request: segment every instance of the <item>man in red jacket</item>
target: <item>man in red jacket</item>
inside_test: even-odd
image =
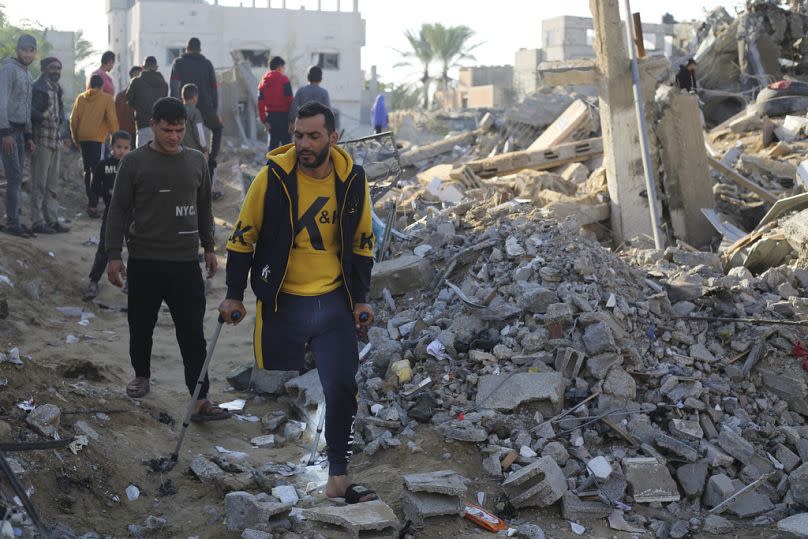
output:
[[[285,75],[285,62],[281,57],[275,56],[269,62],[270,71],[265,74],[259,86],[257,101],[259,117],[270,134],[269,150],[291,143],[289,112],[294,99],[290,81]]]

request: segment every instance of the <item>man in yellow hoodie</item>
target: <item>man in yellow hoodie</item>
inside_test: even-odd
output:
[[[81,148],[84,170],[85,189],[88,200],[88,214],[94,218],[98,217],[98,197],[91,189],[93,171],[102,158],[103,144],[113,132],[118,131],[119,127],[113,97],[103,91],[104,80],[98,75],[93,75],[90,80],[90,89],[80,94],[75,100],[70,119],[70,126],[73,143]]]
[[[305,345],[309,344],[314,354],[325,397],[325,434],[328,447],[329,477],[325,492],[328,497],[344,497],[349,504],[377,499],[374,491],[348,481],[347,472],[356,404],[358,357],[357,330],[372,323],[374,313],[367,301],[374,248],[369,192],[364,170],[336,145],[338,137],[333,111],[318,102],[311,102],[298,109],[294,126],[294,143],[277,148],[268,154],[268,161],[255,178],[245,198],[234,230],[228,241],[227,296],[218,308],[225,321],[236,324],[243,319],[246,312],[242,302],[248,276],[257,299],[254,349],[257,367],[274,370],[300,370],[303,366]],[[242,316],[233,322],[233,312],[239,312]]]

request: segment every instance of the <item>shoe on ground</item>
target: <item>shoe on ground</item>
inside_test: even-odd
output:
[[[32,230],[34,233],[41,234],[55,234],[56,230],[49,224],[45,223],[38,223],[32,226]]]
[[[68,233],[70,230],[70,228],[63,225],[57,221],[48,224],[56,233]]]
[[[126,386],[126,393],[129,397],[134,398],[142,398],[150,392],[150,388],[149,379],[141,377],[137,377]]]
[[[23,238],[30,238],[34,237],[34,234],[24,227],[20,225],[12,226],[8,225],[1,230],[7,234]]]
[[[87,213],[89,217],[95,219],[100,217],[100,213],[97,207],[88,207],[87,209]]]
[[[91,281],[84,290],[82,294],[83,300],[87,301],[96,298],[99,292],[99,286],[98,282]]]
[[[217,200],[221,199],[224,195],[224,193],[220,191],[213,191],[212,194],[212,200]]]

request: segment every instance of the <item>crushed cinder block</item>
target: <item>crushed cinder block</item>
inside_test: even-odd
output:
[[[397,533],[400,526],[399,522],[391,508],[381,500],[372,501],[344,506],[323,506],[304,509],[301,513],[302,517],[311,521],[316,521],[345,528],[352,537],[358,538],[371,532],[382,534]]]
[[[489,408],[501,411],[510,411],[524,403],[536,403],[539,412],[548,417],[552,416],[560,412],[563,404],[564,380],[560,373],[519,373],[496,375],[487,375],[479,378],[476,405],[481,408]]]
[[[562,514],[563,518],[570,521],[589,520],[604,518],[608,517],[612,513],[612,508],[600,501],[590,501],[582,500],[577,496],[568,490],[562,497]]]
[[[248,528],[255,528],[267,525],[272,517],[283,514],[288,514],[292,507],[291,504],[265,500],[266,495],[258,496],[243,491],[229,492],[225,497],[225,524],[229,531],[241,531]]]
[[[452,470],[443,470],[434,472],[404,475],[403,479],[405,488],[401,495],[401,502],[405,517],[417,527],[423,527],[427,519],[438,516],[457,515],[462,515],[467,491],[467,480]]]
[[[531,464],[518,470],[510,475],[503,483],[503,487],[511,502],[517,508],[528,507],[532,506],[545,507],[555,503],[567,490],[567,483],[562,471],[551,457],[545,456]]]
[[[404,485],[406,489],[412,492],[423,492],[454,496],[465,497],[467,492],[467,479],[452,470],[443,470],[428,473],[408,474],[403,476]]]
[[[640,457],[636,458],[623,458],[622,463],[626,478],[631,487],[634,500],[641,503],[678,501],[680,497],[677,486],[666,466],[654,458]]]

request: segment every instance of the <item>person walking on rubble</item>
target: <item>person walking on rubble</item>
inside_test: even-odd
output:
[[[694,93],[698,91],[696,76],[697,63],[693,58],[689,58],[686,64],[682,64],[676,76],[676,83],[677,87],[690,93]]]
[[[135,115],[135,111],[127,104],[127,92],[128,86],[116,95],[115,100],[115,107],[120,129],[130,134],[130,141],[136,141],[137,130]],[[129,72],[130,80],[129,84],[142,73],[142,66],[133,66]]]
[[[20,223],[20,207],[21,189],[26,150],[29,154],[34,152],[35,146],[33,139],[31,117],[32,91],[33,82],[28,67],[36,57],[37,47],[36,39],[27,33],[18,38],[15,51],[17,56],[4,59],[0,68],[0,152],[7,183],[5,199],[6,213],[6,225],[3,231],[12,235],[29,238],[35,235]]]
[[[70,118],[70,126],[73,143],[80,148],[84,167],[85,192],[88,199],[88,215],[93,218],[99,217],[97,206],[99,198],[91,191],[92,172],[101,160],[103,146],[110,135],[119,129],[113,98],[102,90],[103,86],[103,79],[98,75],[92,75],[90,81],[90,89],[80,94],[75,100]]]
[[[36,149],[32,155],[31,178],[31,219],[33,233],[69,233],[69,229],[60,223],[49,205],[50,189],[59,178],[61,137],[60,129],[64,120],[63,92],[59,83],[62,67],[61,61],[54,57],[47,57],[40,62],[41,76],[33,83],[31,114],[32,127]]]
[[[314,101],[318,102],[330,108],[330,99],[328,91],[321,86],[323,78],[323,70],[318,66],[311,66],[307,73],[307,78],[309,84],[299,88],[295,94],[293,110],[295,112],[301,107],[307,103]]]
[[[289,115],[294,99],[291,84],[285,73],[285,62],[280,56],[275,56],[270,61],[269,66],[270,70],[264,76],[258,88],[257,106],[260,119],[270,136],[269,151],[290,143],[290,119]]]
[[[375,133],[378,134],[382,132],[388,125],[388,112],[386,107],[384,94],[379,94],[377,97],[371,110],[371,118]]]
[[[367,301],[375,240],[372,230],[369,191],[363,168],[353,163],[349,155],[335,144],[338,138],[333,111],[318,102],[310,102],[297,111],[294,126],[294,143],[276,149],[268,154],[268,161],[255,178],[245,198],[234,230],[228,241],[227,293],[218,310],[226,322],[235,324],[244,319],[243,297],[249,274],[252,288],[257,298],[254,350],[258,367],[273,370],[302,370],[305,345],[309,344],[314,354],[325,397],[325,433],[330,474],[324,493],[330,497],[344,497],[349,504],[377,499],[374,491],[349,481],[347,473],[354,418],[357,410],[355,377],[359,362],[356,330],[372,324],[374,313]],[[239,312],[242,316],[234,321],[233,312]]]
[[[127,104],[134,109],[137,127],[137,135],[136,146],[140,147],[148,143],[153,137],[150,125],[152,108],[157,100],[168,95],[168,85],[162,75],[158,70],[157,59],[153,56],[148,56],[144,61],[142,73],[136,78],[131,81],[127,93]]]
[[[111,51],[105,51],[102,55],[101,60],[101,64],[99,68],[90,75],[96,75],[102,78],[103,83],[102,88],[103,92],[109,95],[114,99],[115,93],[114,83],[109,73],[114,67],[116,59],[115,53]],[[88,89],[92,88],[89,84]]]
[[[131,150],[133,139],[128,132],[122,130],[114,132],[111,138],[111,155],[97,165],[93,173],[91,188],[95,195],[103,199],[105,204],[105,208],[102,218],[98,245],[89,277],[89,284],[84,290],[82,296],[85,301],[93,299],[98,295],[100,278],[103,274],[108,262],[105,243],[106,227],[113,189],[120,162]],[[124,230],[129,227],[125,225]]]
[[[204,335],[205,287],[197,258],[201,242],[208,279],[217,272],[217,260],[214,250],[213,225],[209,171],[203,154],[181,146],[186,126],[186,109],[178,99],[166,97],[157,100],[152,111],[151,126],[154,136],[150,143],[131,152],[122,160],[116,177],[108,215],[106,234],[106,250],[109,261],[107,271],[109,282],[121,288],[123,277],[128,277],[128,319],[130,334],[130,357],[136,378],[126,386],[128,397],[142,398],[150,391],[150,370],[153,333],[163,300],[168,305],[174,324],[184,366],[185,380],[189,393],[193,394],[206,357],[206,343]],[[206,374],[191,420],[199,422],[224,419],[232,415],[207,400],[209,381]],[[132,219],[127,239],[129,253],[128,268],[123,263],[121,253],[125,226],[130,214]]]
[[[198,91],[198,100],[197,107],[202,114],[205,125],[211,132],[211,144],[208,159],[209,172],[212,183],[212,195],[214,200],[221,197],[222,193],[215,190],[215,171],[222,140],[223,125],[218,114],[218,88],[215,70],[211,62],[201,52],[201,41],[197,38],[192,36],[187,43],[186,52],[174,60],[171,70],[170,81],[170,96],[181,99],[181,88],[189,83],[196,84]]]

